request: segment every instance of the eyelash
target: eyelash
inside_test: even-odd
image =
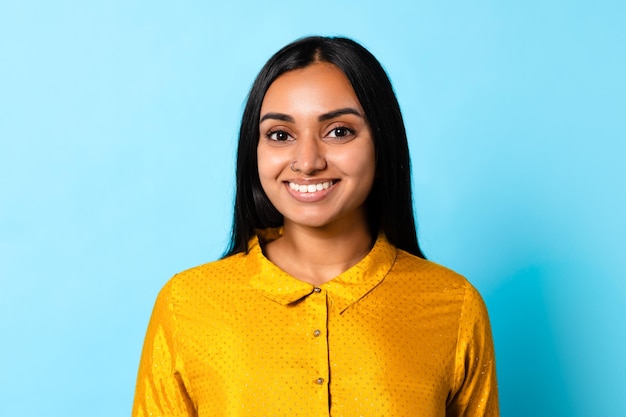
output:
[[[356,132],[354,129],[349,128],[345,126],[337,126],[330,130],[330,132],[325,136],[329,136],[329,135],[334,132],[335,134],[334,138],[338,138],[339,139],[347,137],[354,136]],[[341,136],[337,136],[337,131],[341,131],[345,131],[345,134]]]
[[[330,137],[334,139],[340,139],[353,136],[356,134],[356,130],[344,126],[336,126],[331,129],[324,137]],[[291,135],[282,129],[278,129],[274,130],[270,130],[266,135],[266,139],[274,141],[279,142],[284,142],[288,141]],[[274,138],[274,136],[279,134],[288,136],[283,139]],[[344,131],[344,135],[337,135],[337,131]],[[334,133],[334,137],[330,135]]]
[[[279,142],[283,142],[287,141],[290,136],[291,138],[291,135],[284,130],[280,129],[275,129],[277,130],[271,130],[266,134],[266,138],[273,141]],[[287,136],[287,137],[288,138],[284,139],[273,138],[274,134],[275,136],[277,134],[283,134]]]

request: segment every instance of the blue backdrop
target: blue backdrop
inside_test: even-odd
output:
[[[358,1],[274,2],[140,1],[0,1],[0,348],[3,370],[0,377],[0,414],[6,416],[112,416],[129,414],[142,341],[154,298],[162,285],[174,272],[217,258],[226,246],[231,216],[236,135],[243,102],[255,74],[274,51],[298,37],[311,34],[347,35],[363,43],[382,61],[391,76],[405,116],[411,147],[420,237],[428,257],[466,275],[482,292],[492,315],[503,415],[514,417],[626,415],[626,366],[622,356],[626,337],[625,186],[626,36],[623,1]]]

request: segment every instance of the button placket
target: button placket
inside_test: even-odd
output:
[[[328,349],[328,345],[326,337],[321,337],[326,334],[326,329],[328,318],[327,295],[325,291],[319,287],[314,287],[312,293],[307,301],[310,302],[314,313],[310,317],[308,335],[310,342],[316,355],[315,362],[313,366],[315,373],[312,377],[311,382],[317,386],[321,387],[327,384],[329,376]],[[328,399],[328,390],[320,390],[318,394],[320,401],[327,403]]]

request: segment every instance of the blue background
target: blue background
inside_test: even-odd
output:
[[[513,417],[626,415],[626,330],[625,193],[626,37],[623,1],[321,1],[301,3],[291,1],[218,3],[205,1],[0,1],[0,333],[1,337],[0,414],[6,416],[109,416],[129,414],[142,341],[154,298],[162,285],[175,272],[217,258],[226,246],[231,217],[236,136],[244,99],[256,73],[274,51],[298,37],[311,34],[347,35],[361,42],[379,58],[391,76],[406,119],[414,169],[415,203],[423,246],[429,258],[464,273],[481,291],[490,310],[496,346],[503,416]]]

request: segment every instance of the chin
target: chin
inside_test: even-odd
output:
[[[321,220],[313,219],[309,219],[307,220],[303,220],[289,221],[294,225],[296,225],[302,227],[314,228],[319,229],[324,228],[330,225],[331,223],[332,222]]]

